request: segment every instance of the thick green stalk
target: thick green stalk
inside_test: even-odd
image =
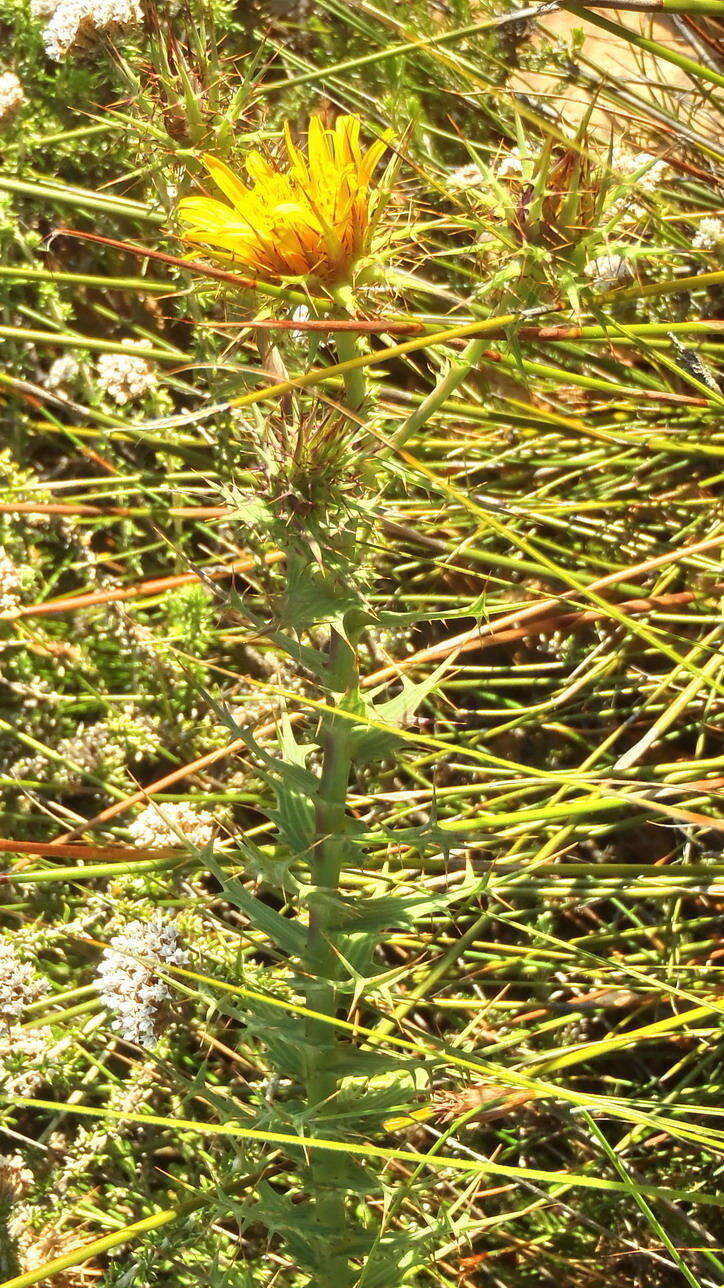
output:
[[[466,347],[459,361],[451,366],[447,373],[436,386],[403,423],[392,437],[392,442],[395,447],[401,447],[410,436],[419,429],[442,407],[464,380],[482,357],[488,342],[483,338],[473,338]]]
[[[323,715],[319,739],[322,763],[315,805],[315,838],[312,848],[306,961],[306,999],[309,1009],[323,1016],[335,1017],[338,1009],[338,983],[343,950],[339,922],[339,884],[348,850],[346,804],[352,760],[352,726],[349,720],[333,711]],[[315,1212],[321,1229],[336,1232],[330,1239],[323,1281],[319,1277],[314,1288],[345,1288],[355,1280],[346,1248],[349,1232],[345,1201],[345,1156],[324,1157],[315,1155],[309,1168]],[[306,1024],[306,1097],[309,1108],[334,1113],[339,1077],[336,1068],[338,1038],[335,1026],[310,1016]],[[355,638],[332,626],[324,686],[328,705],[333,708],[349,709],[357,700],[359,677]],[[360,413],[366,397],[366,381],[363,369],[345,372],[345,404],[351,413]],[[339,360],[343,362],[359,356],[356,336],[342,331],[336,337]],[[338,304],[346,312],[347,301],[340,297]],[[355,550],[347,553],[352,568]],[[339,591],[346,598],[348,588],[345,584]],[[317,1121],[314,1132],[325,1134]]]
[[[315,580],[319,579],[320,603],[339,596],[338,626],[333,624],[326,653],[320,657],[318,684],[324,699],[316,741],[321,749],[321,768],[313,789],[313,829],[302,857],[309,862],[310,873],[306,904],[308,916],[306,939],[298,958],[307,1009],[301,1058],[302,1097],[307,1113],[307,1133],[312,1138],[338,1140],[339,1132],[335,1117],[340,1078],[337,1056],[342,1050],[335,1025],[339,1004],[339,987],[345,953],[339,880],[349,853],[347,797],[354,750],[354,725],[347,714],[356,711],[359,698],[357,643],[360,625],[341,616],[349,609],[349,581],[354,578],[355,533],[333,532],[334,551],[330,568],[321,570],[303,541],[291,540],[286,550],[287,579],[292,586],[301,584],[306,576],[309,596],[313,596]],[[314,1152],[306,1159],[303,1181],[308,1197],[305,1230],[312,1241],[310,1260],[303,1268],[311,1271],[310,1288],[351,1288],[357,1274],[350,1264],[350,1254],[358,1229],[346,1206],[349,1164],[344,1152]],[[326,518],[333,529],[335,513],[331,508]],[[282,613],[292,613],[291,604]]]
[[[366,377],[364,367],[343,372],[347,407],[353,412],[359,412],[364,403],[366,394]],[[335,333],[335,340],[339,363],[345,363],[360,358],[357,336],[352,332],[339,331]],[[337,298],[337,302],[343,316],[349,317],[350,313],[345,296],[340,292]]]
[[[331,896],[337,893],[347,845],[345,834],[346,799],[351,765],[350,721],[342,716],[331,714],[324,717],[320,740],[323,760],[315,811],[316,837],[311,860],[313,892],[310,896],[308,951],[310,973],[314,976],[307,991],[316,1000],[309,1002],[310,1008],[332,1015],[330,1007],[335,1005],[334,981],[338,976],[338,957],[334,950],[334,928]],[[331,704],[344,707],[346,697],[356,688],[357,668],[354,650],[337,630],[332,630],[329,658],[330,678],[328,697]],[[316,1037],[315,1047],[335,1042],[334,1030],[328,1025],[310,1021],[311,1031]],[[324,1060],[317,1060],[322,1077]]]
[[[308,898],[309,916],[306,969],[308,973],[306,999],[308,1007],[321,1015],[334,1016],[337,1010],[337,983],[340,968],[337,893],[347,850],[346,827],[346,801],[352,758],[350,721],[334,713],[324,716],[320,739],[323,759],[315,811],[315,839],[311,859],[313,888]],[[333,1112],[338,1080],[334,1065],[338,1039],[334,1026],[310,1017],[306,1026],[306,1090],[309,1107],[327,1104]],[[325,1158],[318,1156],[310,1166],[319,1223],[338,1231],[343,1242],[346,1223],[344,1192],[341,1177],[344,1167],[344,1157]],[[327,694],[330,705],[343,707],[356,692],[358,677],[356,651],[340,632],[333,628],[330,643]],[[331,1246],[326,1281],[334,1288],[343,1288],[350,1280],[349,1262],[344,1250],[337,1253]]]

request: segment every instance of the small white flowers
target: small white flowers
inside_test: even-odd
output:
[[[707,217],[700,220],[695,234],[692,240],[692,248],[699,250],[712,250],[724,245],[724,220],[716,217]]]
[[[70,54],[76,54],[89,49],[100,34],[116,38],[141,24],[142,14],[137,0],[55,0],[31,0],[31,15],[37,19],[48,20],[43,32],[43,40],[47,55],[55,61],[60,61]]]
[[[67,352],[55,359],[43,379],[43,383],[47,389],[54,391],[65,392],[75,381],[80,373],[81,368],[79,363],[73,354]]]
[[[13,73],[8,71],[0,74],[0,126],[9,120],[25,102],[25,96],[22,84],[18,77]]]
[[[3,547],[0,547],[0,612],[9,612],[17,608],[20,602],[20,593],[22,585],[21,573],[13,561],[8,555]]]
[[[18,1024],[13,1024],[0,1027],[0,1084],[6,1094],[19,1095],[32,1095],[52,1073],[54,1048],[51,1029],[42,1026],[29,1028]]]
[[[215,827],[214,816],[207,811],[195,809],[185,801],[166,803],[159,807],[151,805],[144,809],[130,825],[129,830],[137,845],[150,848],[183,845],[179,832],[194,845],[202,848],[210,843],[214,835]]]
[[[123,764],[125,758],[123,749],[105,722],[100,722],[89,726],[78,724],[76,735],[59,740],[57,751],[73,765],[83,771],[91,773],[107,770],[111,767]]]
[[[647,219],[650,213],[645,201],[640,198],[650,197],[661,183],[671,175],[671,168],[666,161],[647,152],[632,152],[628,147],[619,144],[614,148],[606,165],[614,197],[608,206],[607,219],[614,219],[619,227],[626,229]]]
[[[45,21],[51,17],[59,5],[59,0],[30,0],[30,14],[33,19],[39,21]]]
[[[0,942],[0,1023],[7,1024],[20,1018],[26,1006],[40,997],[46,990],[45,982],[36,972],[32,965],[22,960],[10,942]]]
[[[622,178],[635,178],[637,190],[651,192],[668,176],[670,169],[666,161],[646,152],[633,153],[625,147],[618,145],[611,151],[610,168],[613,174]]]
[[[145,341],[128,340],[123,342],[129,353],[110,353],[101,355],[97,364],[97,380],[101,390],[119,406],[139,400],[156,385],[156,373],[146,360],[133,354],[132,350],[139,346],[144,348]]]
[[[0,1202],[6,1201],[8,1197],[15,1199],[31,1187],[34,1181],[33,1173],[25,1164],[24,1160],[20,1154],[15,1154],[0,1158]]]
[[[621,254],[608,253],[586,263],[584,270],[585,275],[595,286],[612,286],[619,285],[633,277],[633,273],[630,264]]]
[[[471,163],[458,167],[451,171],[447,178],[447,186],[450,191],[463,191],[483,186],[484,178],[477,164]]]
[[[528,159],[522,155],[520,149],[516,146],[503,154],[499,159],[496,166],[498,178],[518,178],[523,175],[524,161]]]
[[[168,987],[158,975],[158,968],[167,965],[184,965],[188,958],[185,951],[178,947],[176,927],[157,914],[148,922],[138,920],[128,923],[123,931],[112,938],[99,966],[97,987],[104,1003],[113,1016],[113,1026],[125,1040],[146,1047],[153,1046],[159,1035],[165,1006],[171,997]]]
[[[30,964],[22,960],[10,942],[4,940],[0,945],[0,1081],[5,1091],[11,1094],[32,1095],[43,1079],[43,1067],[48,1057],[50,1032],[47,1028],[25,1028],[19,1024],[26,1007],[46,992],[46,982]]]

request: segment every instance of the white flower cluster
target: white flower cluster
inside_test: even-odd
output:
[[[16,1023],[5,1027],[0,1025],[0,1084],[6,1094],[31,1096],[47,1079],[52,1064],[53,1046],[52,1032],[48,1027],[26,1028]]]
[[[618,145],[611,150],[610,169],[615,176],[623,178],[635,178],[637,190],[651,192],[670,174],[670,168],[666,161],[646,152],[633,153],[624,146]]]
[[[66,353],[55,359],[43,379],[43,383],[48,390],[55,391],[64,391],[74,383],[81,370],[79,363],[72,353]]]
[[[102,721],[86,726],[81,724],[73,737],[61,740],[56,748],[62,755],[89,772],[108,771],[119,768],[129,760],[138,761],[159,750],[158,721],[132,710],[126,714],[119,712],[108,722]]]
[[[620,254],[606,254],[586,263],[584,270],[585,275],[597,286],[614,286],[632,278],[633,274],[631,267],[627,260]]]
[[[20,601],[20,593],[22,582],[20,573],[14,562],[7,554],[4,548],[0,546],[0,612],[6,612],[11,611],[17,607]]]
[[[609,170],[614,189],[618,188],[619,193],[609,205],[608,218],[617,217],[621,226],[625,228],[646,218],[650,212],[641,197],[650,196],[671,172],[667,162],[647,152],[632,152],[624,146],[618,144],[611,153]]]
[[[156,373],[146,360],[131,353],[110,353],[101,355],[97,364],[97,380],[101,390],[118,405],[122,406],[138,400],[156,385]],[[130,351],[137,347],[145,347],[145,341],[126,340],[123,345]]]
[[[124,723],[120,719],[110,723],[100,721],[87,726],[80,724],[75,734],[60,740],[55,750],[70,763],[68,785],[82,781],[82,773],[111,773],[130,761],[138,761],[157,751],[159,741],[156,721],[143,715],[129,714]],[[47,774],[48,760],[42,753],[34,756],[21,758],[13,764],[14,777],[34,779]]]
[[[84,771],[92,773],[117,767],[123,764],[125,757],[123,748],[116,739],[113,733],[103,721],[89,726],[79,725],[75,736],[61,739],[56,750],[73,765]]]
[[[496,167],[498,178],[516,178],[521,177],[523,173],[524,161],[530,159],[522,154],[520,148],[516,146],[503,154],[499,159]]]
[[[415,644],[410,634],[402,628],[369,627],[360,641],[360,648],[368,657],[371,665],[376,668],[388,665],[391,660],[415,652]]]
[[[724,220],[716,217],[706,217],[699,221],[697,230],[692,240],[692,248],[700,250],[712,250],[724,245]]]
[[[33,1173],[27,1168],[21,1154],[3,1156],[0,1160],[0,1203],[7,1197],[14,1199],[29,1189],[34,1183]]]
[[[498,179],[520,179],[523,175],[526,162],[531,161],[531,156],[516,146],[499,154],[492,164]],[[447,180],[447,186],[452,191],[460,191],[481,188],[486,184],[486,177],[476,163],[469,163],[451,171]]]
[[[188,954],[178,946],[176,927],[157,915],[147,923],[139,920],[128,923],[123,931],[112,938],[99,967],[97,987],[104,1003],[113,1016],[113,1026],[125,1040],[150,1048],[158,1038],[164,1005],[169,1001],[171,995],[167,986],[157,973],[160,965],[184,965]]]
[[[215,821],[212,814],[204,810],[197,810],[185,801],[165,803],[161,806],[150,805],[142,811],[130,825],[129,830],[136,844],[143,847],[156,848],[182,845],[179,832],[194,845],[203,848],[213,839],[215,828]]]
[[[452,170],[447,178],[447,186],[450,191],[463,191],[482,186],[484,182],[484,176],[476,163],[469,163]]]
[[[135,28],[141,23],[142,13],[138,0],[54,0],[31,0],[31,14],[35,19],[48,20],[42,34],[47,55],[55,61],[60,61],[69,55],[83,52],[90,48],[99,35],[117,37]]]
[[[38,975],[33,967],[19,957],[13,945],[8,942],[0,942],[0,1022],[7,1023],[20,1018],[26,1006],[40,997],[46,990],[45,981]]]
[[[0,73],[0,124],[6,123],[22,105],[25,100],[25,96],[22,84],[18,77],[12,72]]]

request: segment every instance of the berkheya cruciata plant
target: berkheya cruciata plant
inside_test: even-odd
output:
[[[234,603],[255,629],[298,665],[307,696],[279,720],[277,755],[220,710],[235,737],[243,737],[274,797],[272,843],[239,842],[247,870],[260,880],[256,895],[212,858],[210,862],[230,901],[266,934],[292,968],[292,986],[304,999],[304,1015],[262,1005],[245,1015],[246,1024],[265,1046],[272,1077],[258,1128],[300,1136],[306,1145],[290,1152],[297,1169],[261,1185],[241,1217],[281,1236],[294,1263],[316,1288],[389,1287],[408,1278],[427,1257],[429,1232],[387,1233],[382,1204],[370,1209],[364,1200],[383,1197],[384,1182],[364,1166],[364,1141],[379,1140],[387,1117],[413,1090],[419,1066],[352,1038],[342,1023],[354,1012],[374,1023],[374,994],[384,970],[376,952],[385,931],[431,914],[431,899],[395,900],[370,878],[363,901],[343,893],[343,873],[365,871],[366,828],[346,809],[350,780],[364,764],[395,752],[401,730],[431,686],[401,679],[396,697],[360,686],[359,645],[365,628],[400,624],[404,617],[376,612],[369,604],[370,561],[366,558],[382,482],[385,450],[362,369],[351,364],[361,351],[353,326],[394,236],[382,226],[384,182],[375,188],[374,173],[390,142],[387,137],[362,150],[359,119],[342,115],[331,130],[315,117],[309,125],[306,159],[285,129],[286,165],[252,152],[246,159],[247,184],[220,159],[205,155],[202,162],[222,196],[192,195],[178,206],[183,238],[235,268],[309,301],[304,311],[353,324],[333,334],[344,379],[342,402],[334,389],[325,399],[288,387],[274,409],[242,424],[256,453],[258,488],[232,495],[239,522],[284,554],[276,582],[267,570],[264,612],[235,596]],[[478,352],[473,347],[394,437],[398,443],[419,426],[469,370]],[[265,344],[268,370],[283,384],[288,376],[277,351]],[[430,844],[431,835],[405,828],[404,845]],[[325,1139],[351,1143],[349,1153],[324,1149]],[[300,322],[312,361],[315,335]]]

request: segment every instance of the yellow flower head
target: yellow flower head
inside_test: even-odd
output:
[[[208,247],[268,280],[292,277],[313,277],[330,286],[347,282],[356,263],[369,252],[374,223],[374,207],[370,192],[371,176],[386,147],[386,141],[377,141],[363,154],[359,143],[360,119],[354,115],[340,116],[331,130],[316,116],[309,123],[307,158],[293,145],[288,124],[284,128],[289,167],[280,169],[257,152],[249,154],[245,167],[251,182],[248,186],[221,161],[207,154],[202,160],[227,202],[200,195],[181,200],[178,210],[186,241]]]

